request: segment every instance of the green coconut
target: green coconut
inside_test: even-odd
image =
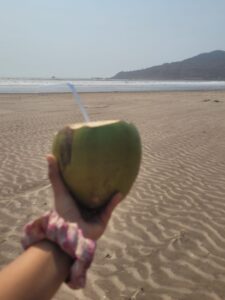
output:
[[[104,121],[84,123],[69,125],[58,132],[55,137],[53,144],[53,153],[58,161],[61,174],[66,185],[77,201],[87,208],[94,209],[101,207],[117,192],[121,192],[124,198],[127,195],[138,173],[141,159],[141,143],[139,134],[136,128],[133,124],[118,120]]]

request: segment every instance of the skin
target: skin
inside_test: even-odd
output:
[[[71,258],[66,254],[55,244],[46,240],[44,240],[32,246],[16,259],[3,269],[0,273],[0,299],[9,300],[26,300],[30,299],[35,300],[41,299],[44,300],[51,299],[61,284],[65,281],[69,274],[70,267],[72,263]],[[95,222],[89,223],[83,220],[74,200],[70,195],[61,179],[55,156],[49,155],[47,157],[49,174],[49,178],[53,189],[55,209],[65,220],[77,223],[82,230],[85,237],[92,239],[97,241],[104,232],[109,221],[113,211],[122,199],[122,195],[116,194],[111,200],[108,205],[95,220]]]

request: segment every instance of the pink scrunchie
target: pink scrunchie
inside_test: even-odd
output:
[[[84,237],[81,229],[79,229],[77,223],[72,223],[66,222],[63,218],[58,215],[56,211],[52,211],[45,214],[41,217],[27,224],[24,228],[24,236],[22,239],[22,244],[24,249],[26,249],[33,244],[41,240],[47,239],[55,243],[65,252],[75,260],[71,268],[69,281],[66,283],[73,289],[84,288],[86,281],[86,273],[92,262],[96,246],[96,243],[93,241]]]

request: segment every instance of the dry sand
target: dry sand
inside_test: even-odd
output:
[[[116,211],[105,234],[99,242],[94,262],[89,273],[87,287],[83,290],[74,292],[63,286],[55,296],[55,300],[69,299],[110,300],[130,299],[163,300],[179,299],[186,300],[214,300],[225,299],[225,92],[153,92],[151,93],[130,93],[82,94],[82,98],[88,110],[92,120],[98,120],[119,118],[133,121],[138,127],[142,136],[143,148],[143,159],[140,174],[130,194]],[[53,134],[65,124],[81,121],[81,116],[70,95],[0,95],[0,128],[1,132],[0,149],[0,235],[0,261],[1,267],[21,252],[19,240],[21,228],[29,219],[40,214],[50,206],[52,195],[46,173],[45,154],[50,151]]]

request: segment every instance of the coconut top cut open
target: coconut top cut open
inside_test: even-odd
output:
[[[102,121],[95,121],[83,123],[77,123],[69,125],[70,128],[73,129],[78,129],[82,127],[86,127],[84,126],[95,128],[93,127],[98,127],[106,125],[114,124],[115,123],[120,122],[120,120],[104,120]]]

